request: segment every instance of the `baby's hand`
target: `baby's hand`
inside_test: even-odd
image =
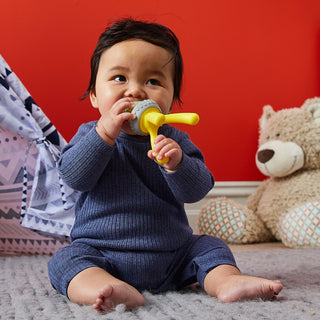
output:
[[[149,158],[156,160],[156,159],[161,160],[166,157],[170,159],[166,164],[161,164],[163,168],[167,171],[173,171],[177,170],[181,162],[182,158],[182,151],[178,143],[172,139],[166,137],[162,135],[159,135],[155,138],[154,143],[153,150],[150,150],[148,153]]]
[[[120,99],[109,108],[108,107],[99,109],[101,116],[96,126],[96,130],[100,137],[106,142],[111,145],[114,145],[114,140],[118,137],[121,130],[126,120],[133,119],[136,117],[129,112],[125,112],[126,109],[132,109],[132,101],[127,98],[124,99]]]

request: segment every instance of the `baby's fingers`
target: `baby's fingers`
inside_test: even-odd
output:
[[[154,152],[156,153],[157,157],[157,159],[161,160],[165,157],[170,157],[170,154],[172,150],[176,149],[176,143],[172,141],[168,141],[162,140],[160,144],[159,142],[154,148]]]
[[[149,150],[147,154],[150,159],[155,160],[156,160],[156,155],[154,151],[153,150]]]

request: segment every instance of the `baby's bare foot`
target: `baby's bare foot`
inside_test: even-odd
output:
[[[243,300],[247,300],[260,298],[266,300],[270,300],[275,298],[279,294],[283,287],[280,281],[276,280],[270,280],[262,278],[248,276],[238,275],[232,275],[225,279],[224,284],[220,288],[217,293],[217,297],[220,301],[225,302],[233,302]]]
[[[101,289],[96,300],[96,302],[92,307],[98,312],[109,312],[113,310],[118,304],[123,304],[129,309],[144,305],[145,301],[144,297],[134,288],[123,284],[111,284],[107,285]]]

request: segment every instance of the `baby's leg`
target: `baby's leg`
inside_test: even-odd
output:
[[[204,281],[204,290],[210,295],[216,297],[223,302],[233,302],[241,300],[246,300],[259,298],[266,299],[272,299],[279,294],[283,287],[280,281],[275,280],[275,281],[262,278],[241,275],[240,271],[235,267],[228,265],[220,265],[209,272]]]
[[[68,289],[68,296],[70,300],[76,303],[89,305],[93,305],[94,309],[99,312],[108,312],[113,310],[118,304],[124,304],[130,309],[139,306],[144,305],[145,301],[144,297],[133,287],[126,283],[112,276],[104,270],[97,267],[90,267],[77,274],[70,282]]]

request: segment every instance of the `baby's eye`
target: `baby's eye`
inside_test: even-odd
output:
[[[155,79],[151,79],[147,81],[147,84],[152,85],[158,85],[161,83],[157,80]]]
[[[125,76],[119,75],[115,76],[113,79],[116,81],[121,82],[125,82],[126,80]]]

